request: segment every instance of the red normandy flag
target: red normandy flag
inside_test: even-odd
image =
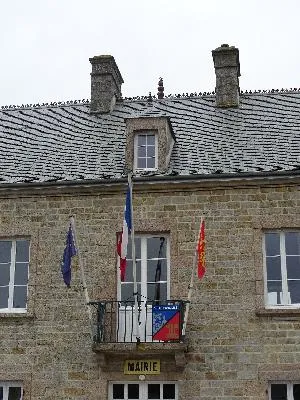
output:
[[[197,247],[197,254],[198,278],[202,279],[204,275],[206,270],[205,255],[205,223],[204,219],[202,220],[201,220],[199,236]]]

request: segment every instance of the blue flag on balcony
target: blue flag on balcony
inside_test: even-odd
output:
[[[71,278],[71,261],[72,257],[76,255],[77,253],[75,245],[73,233],[71,223],[67,234],[66,242],[66,246],[64,250],[62,263],[61,264],[61,270],[63,277],[63,279],[68,288],[69,286],[70,288]]]

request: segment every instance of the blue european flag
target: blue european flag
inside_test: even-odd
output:
[[[77,253],[74,241],[73,233],[71,223],[67,234],[66,242],[66,246],[64,250],[63,259],[61,265],[61,270],[63,277],[63,279],[68,288],[69,286],[70,288],[71,278],[71,261],[72,257],[76,255]]]

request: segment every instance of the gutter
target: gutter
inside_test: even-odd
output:
[[[195,183],[212,184],[214,183],[219,185],[237,182],[238,184],[245,183],[278,183],[281,181],[291,181],[291,183],[297,183],[300,176],[300,170],[295,170],[291,171],[271,171],[254,173],[248,172],[237,174],[215,174],[175,175],[172,176],[168,175],[160,176],[154,175],[133,177],[134,183],[138,185],[153,185],[161,183],[166,184],[191,184]],[[127,183],[127,178],[123,178],[78,180],[42,182],[16,183],[10,183],[0,184],[0,192],[5,191],[15,191],[27,189],[35,190],[52,189],[82,188],[99,187],[115,187],[122,186]]]

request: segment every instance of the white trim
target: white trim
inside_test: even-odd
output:
[[[288,300],[288,287],[287,276],[286,261],[285,240],[285,232],[279,232],[280,244],[280,255],[281,275],[282,289],[281,304],[287,305],[291,303]]]
[[[263,267],[264,289],[264,297],[265,307],[268,309],[300,309],[300,303],[291,303],[291,294],[288,287],[287,266],[286,241],[286,234],[292,232],[298,233],[299,235],[299,230],[291,229],[284,230],[272,230],[264,232],[263,241]],[[279,257],[280,259],[281,281],[280,302],[279,304],[275,304],[270,302],[273,294],[278,292],[268,292],[267,260],[267,258],[272,258],[271,256],[267,256],[266,251],[266,234],[275,234],[279,235],[279,254],[273,257]],[[293,254],[296,256],[300,255],[300,254]]]
[[[8,305],[8,309],[13,309],[14,288],[14,286],[15,268],[16,258],[16,242],[15,240],[11,242],[11,258],[10,273],[9,290]]]
[[[136,234],[134,238],[140,240],[140,258],[138,258],[141,270],[140,273],[140,278],[137,282],[138,287],[140,287],[141,298],[139,299],[141,302],[139,317],[141,337],[142,341],[152,341],[152,306],[148,304],[146,308],[146,303],[148,299],[148,280],[147,278],[148,272],[147,253],[148,239],[164,237],[166,246],[165,257],[163,258],[166,262],[166,279],[160,282],[166,286],[166,300],[170,300],[170,251],[169,234]],[[128,323],[127,317],[131,326],[137,322],[137,317],[128,312],[129,306],[125,309],[122,305],[119,310],[119,322],[120,324],[118,333],[120,340],[124,340],[124,330],[121,328]],[[119,265],[120,261],[118,256],[118,266],[117,289],[118,301],[127,300],[122,298],[122,285],[132,284],[132,281],[127,281],[121,282],[119,270]],[[126,335],[125,341],[132,341],[131,332],[128,332],[128,338]],[[158,258],[153,257],[153,261]],[[137,329],[136,331],[133,336],[136,336]],[[128,256],[128,261],[131,260]],[[129,299],[133,301],[133,298]],[[154,280],[150,282],[154,282]]]
[[[300,382],[294,381],[296,382],[278,381],[273,381],[269,383],[268,388],[268,400],[272,400],[271,393],[271,386],[274,385],[279,384],[283,384],[287,386],[287,400],[295,400],[293,394],[293,386],[295,385],[299,385],[300,383]]]
[[[141,280],[136,282],[141,285],[141,291],[142,301],[146,301],[147,295],[147,282],[148,284],[147,277],[147,239],[152,238],[156,238],[165,237],[166,243],[166,265],[167,267],[166,280],[160,282],[167,284],[167,299],[170,300],[170,235],[165,233],[151,233],[147,234],[135,234],[135,239],[141,239],[141,259],[139,259],[141,267]],[[118,301],[121,301],[121,287],[122,283],[120,279],[119,260],[118,256],[117,280],[118,284],[117,291],[117,295]],[[128,254],[128,260],[132,260],[131,259]],[[123,283],[126,284],[126,281]]]
[[[9,388],[12,387],[20,387],[21,389],[21,395],[20,400],[24,399],[23,398],[23,389],[22,384],[21,382],[13,381],[0,381],[0,388],[3,388],[3,400],[8,400]]]
[[[7,242],[11,243],[11,252],[9,270],[8,296],[8,303],[6,308],[0,308],[0,314],[5,313],[27,313],[27,300],[26,303],[26,307],[18,308],[14,308],[14,293],[15,287],[26,287],[26,297],[28,300],[28,286],[29,274],[30,252],[30,244],[29,239],[23,238],[19,238],[15,239],[1,239],[0,242]],[[23,264],[27,264],[27,280],[26,284],[22,285],[15,285],[15,274],[16,264],[20,264],[19,263]],[[17,262],[16,259],[17,241],[28,241],[28,260],[20,261]],[[4,263],[7,264],[9,263]]]
[[[135,135],[134,136],[134,161],[133,165],[134,167],[134,171],[154,171],[158,169],[158,134],[156,130],[143,130],[139,131],[136,131]],[[155,140],[155,155],[154,153],[155,166],[152,168],[142,168],[138,167],[138,141],[138,137],[141,135],[153,135]]]
[[[128,400],[128,384],[138,384],[139,386],[139,400],[143,400],[148,398],[148,396],[147,389],[149,384],[159,384],[160,386],[160,399],[158,400],[166,400],[168,399],[163,399],[163,385],[166,384],[171,384],[175,386],[175,398],[171,400],[178,400],[178,382],[176,381],[149,381],[145,382],[144,380],[143,382],[136,380],[138,381],[112,381],[108,382],[108,400],[114,400],[113,397],[113,385],[116,384],[120,385],[124,385],[124,400]],[[115,399],[118,400],[120,399]]]

